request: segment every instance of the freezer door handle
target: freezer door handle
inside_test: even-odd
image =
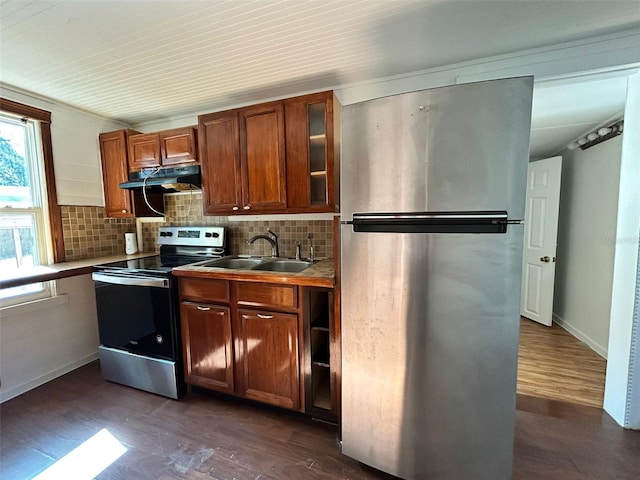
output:
[[[469,212],[429,212],[367,213],[354,213],[351,221],[343,222],[353,226],[353,232],[411,233],[506,233],[508,225],[522,222],[518,220],[509,220],[507,211],[471,211]]]

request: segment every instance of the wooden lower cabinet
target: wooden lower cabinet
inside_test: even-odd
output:
[[[185,378],[187,383],[204,387],[228,393],[234,393],[232,336],[231,332],[231,316],[229,307],[204,304],[183,301],[181,305],[181,321],[183,341],[185,348]]]
[[[282,283],[267,283],[209,278],[179,277],[181,323],[185,368],[185,379],[188,384],[222,392],[283,408],[304,412],[313,417],[332,422],[338,422],[340,399],[340,329],[339,316],[335,311],[335,294],[333,288],[307,287]]]
[[[300,377],[298,327],[298,315],[265,311],[239,310],[240,336],[243,351],[242,385],[241,395],[247,398],[278,406],[296,410],[300,408]]]
[[[185,381],[189,384],[235,395],[281,407],[300,411],[304,409],[304,383],[301,379],[302,317],[298,299],[299,287],[290,285],[186,277],[179,280],[181,322],[185,369]]]

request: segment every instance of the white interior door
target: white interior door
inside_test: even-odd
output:
[[[530,163],[528,168],[525,218],[522,292],[521,305],[521,315],[544,325],[551,326],[552,317],[556,252],[562,158],[558,156]]]

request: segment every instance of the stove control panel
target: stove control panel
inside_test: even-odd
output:
[[[194,226],[186,226],[184,227],[160,227],[158,235],[158,244],[161,245],[221,247],[225,247],[225,227],[206,226],[202,227]]]

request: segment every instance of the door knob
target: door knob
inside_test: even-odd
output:
[[[549,256],[544,256],[540,258],[540,261],[546,263],[550,262],[550,260],[551,260]]]

